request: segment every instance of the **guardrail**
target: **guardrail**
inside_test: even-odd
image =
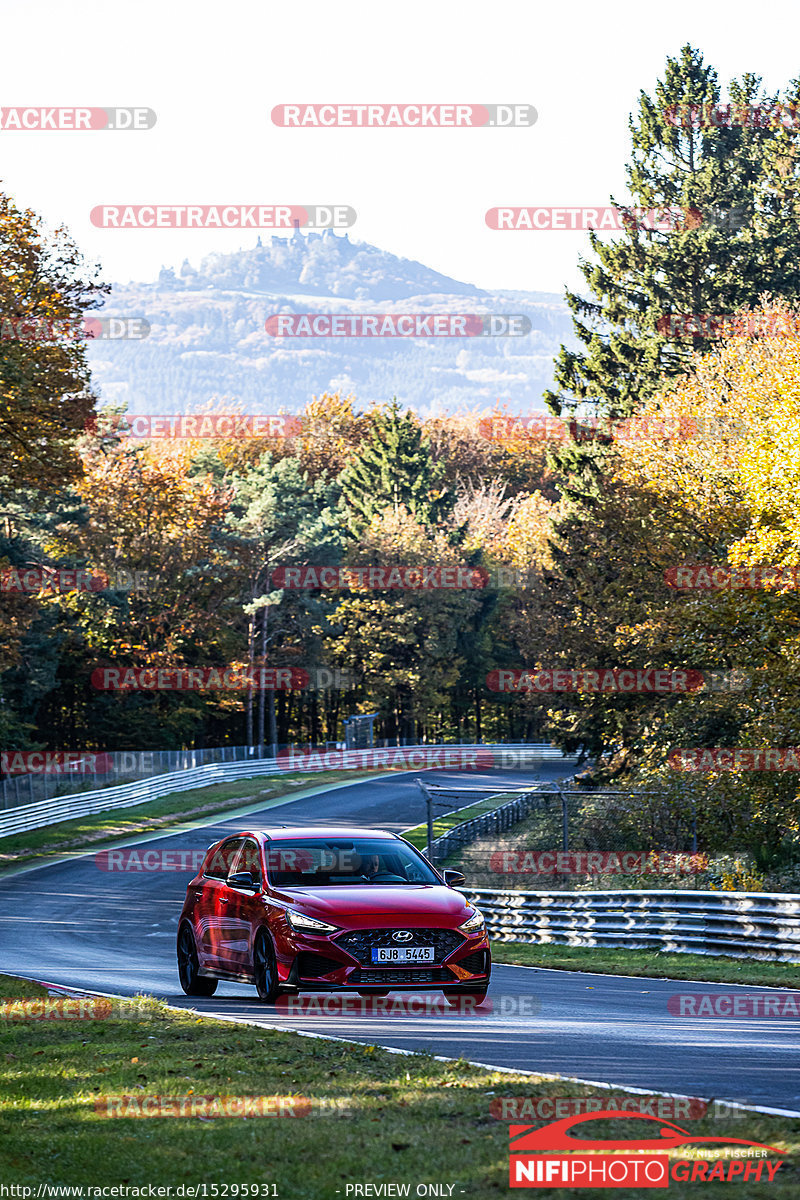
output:
[[[58,755],[50,752],[23,752],[7,751],[4,757],[9,764],[6,775],[0,781],[0,811],[72,794],[75,788],[81,784],[95,790],[105,787],[117,786],[158,775],[184,771],[210,764],[263,759],[273,748],[238,746],[221,747],[168,750],[86,752],[70,755],[68,761],[57,767]],[[12,766],[16,759],[35,758],[38,753],[40,766],[37,770],[21,771]]]
[[[311,761],[307,764],[298,764],[296,760],[269,758],[212,764],[157,776],[127,784],[54,798],[16,807],[0,813],[0,838],[96,812],[126,808],[157,799],[176,791],[190,790],[211,784],[286,773],[290,770],[325,770],[330,761],[329,755],[320,750],[319,762]],[[460,745],[429,744],[424,746],[377,748],[373,750],[332,752],[338,755],[341,767],[355,769],[373,766],[377,769],[396,765],[400,756],[405,758],[417,751],[429,753],[441,750],[473,749],[493,754],[497,768],[532,768],[545,760],[561,760],[562,754],[556,747],[531,744],[482,744]],[[419,765],[413,764],[401,769],[421,769]]]
[[[211,784],[284,773],[274,760],[252,760],[248,762],[208,765],[170,774],[161,775],[129,784],[66,796],[19,807],[0,814],[0,838],[93,813],[127,808],[160,798],[173,792],[201,788]]]
[[[784,962],[800,962],[800,896],[794,894],[685,891],[635,891],[523,892],[464,888],[467,898],[478,906],[485,917],[490,938],[497,940],[584,947],[603,947],[733,956]]]

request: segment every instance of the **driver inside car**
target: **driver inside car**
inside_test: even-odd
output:
[[[362,872],[366,877],[371,878],[381,873],[382,869],[379,855],[375,854],[364,857],[362,864]]]

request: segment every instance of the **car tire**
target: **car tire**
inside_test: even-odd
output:
[[[217,989],[218,980],[200,975],[198,958],[194,935],[190,926],[185,922],[179,930],[177,948],[178,970],[179,978],[182,989],[186,995],[211,997]]]
[[[474,1000],[478,1006],[486,999],[488,988],[482,989],[443,989],[445,998],[448,1004],[455,1008],[458,1008],[463,998],[468,997]]]
[[[274,1003],[279,993],[280,988],[274,949],[272,941],[266,930],[262,929],[257,932],[254,944],[253,955],[253,975],[256,988],[260,1000],[265,1003]]]

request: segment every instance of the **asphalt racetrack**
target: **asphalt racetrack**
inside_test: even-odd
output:
[[[179,988],[174,955],[177,924],[188,880],[195,871],[120,872],[100,869],[93,853],[17,873],[0,880],[0,970],[63,985],[122,995],[144,992],[207,1014],[324,1034],[411,1051],[418,1050],[516,1069],[759,1106],[800,1113],[800,1020],[789,1018],[692,1018],[670,1014],[667,1001],[675,993],[702,992],[776,996],[775,990],[495,966],[490,993],[492,1010],[484,1015],[437,1011],[418,1015],[298,1014],[261,1005],[252,986],[221,982],[213,999],[187,999]],[[415,779],[470,785],[503,779],[510,785],[531,782],[531,773],[431,771],[401,774],[339,786],[325,793],[273,803],[261,813],[226,818],[200,828],[134,841],[144,849],[200,850],[228,832],[273,824],[351,823],[400,831],[425,819],[423,804]],[[564,765],[543,766],[539,779],[568,774]]]

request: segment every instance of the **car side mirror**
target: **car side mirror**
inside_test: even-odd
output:
[[[229,875],[227,881],[228,886],[249,889],[255,891],[259,890],[260,885],[254,881],[253,877],[250,871],[241,871]]]
[[[443,874],[446,884],[451,887],[457,888],[465,884],[466,880],[464,874],[459,871],[451,869],[444,869]]]

